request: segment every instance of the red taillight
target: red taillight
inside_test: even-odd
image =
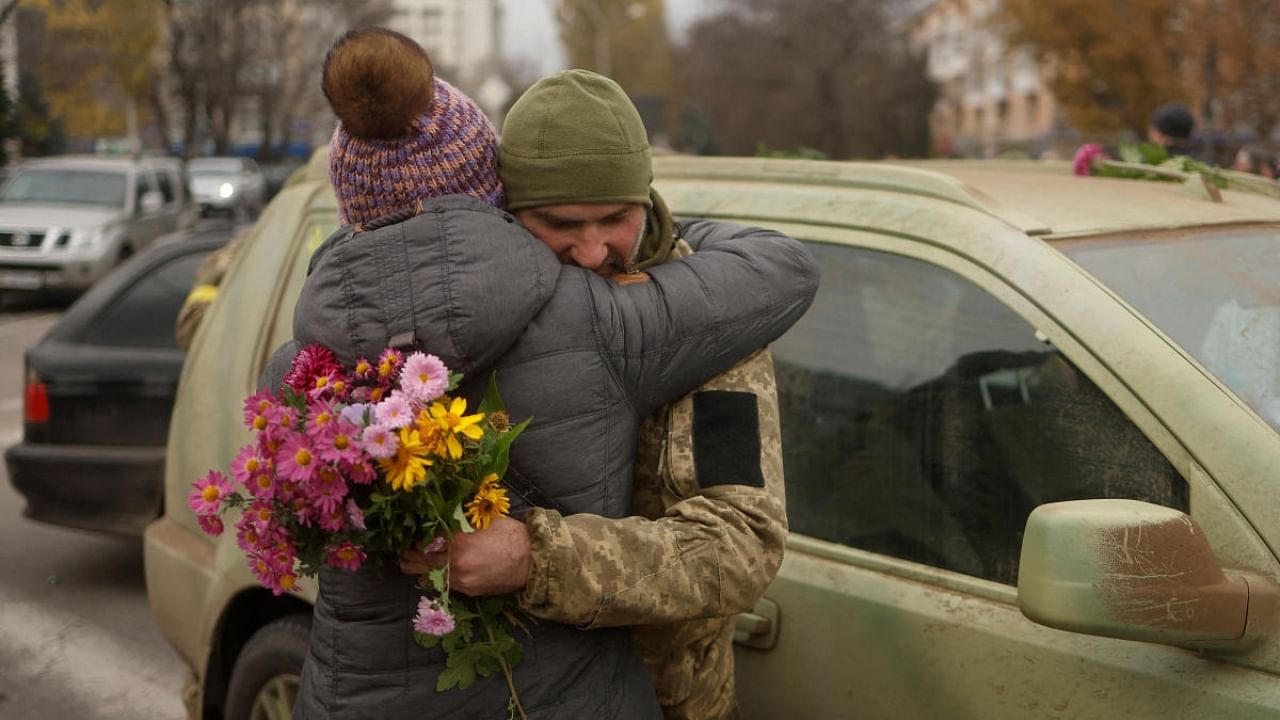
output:
[[[46,386],[34,373],[30,373],[27,380],[24,397],[24,422],[29,423],[44,423],[49,421],[50,411]]]

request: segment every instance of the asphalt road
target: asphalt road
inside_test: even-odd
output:
[[[0,482],[0,720],[176,720],[185,717],[180,695],[187,668],[164,639],[152,619],[146,599],[141,542],[43,525],[22,517],[23,499],[14,492],[6,475]],[[58,304],[15,303],[10,300],[0,306],[0,448],[21,440],[22,351],[38,340],[63,310]]]

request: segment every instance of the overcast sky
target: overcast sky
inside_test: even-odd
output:
[[[532,64],[540,75],[564,68],[565,60],[553,22],[551,8],[556,0],[501,0],[504,11],[503,41],[505,53],[510,59]],[[666,18],[673,33],[678,34],[694,20],[714,9],[722,0],[667,0],[665,6]]]

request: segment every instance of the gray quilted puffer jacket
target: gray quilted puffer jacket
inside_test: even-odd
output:
[[[513,492],[513,515],[532,504],[615,517],[628,515],[636,435],[640,419],[731,367],[738,360],[779,337],[806,311],[817,290],[818,274],[814,258],[800,242],[770,231],[703,221],[688,224],[683,236],[697,251],[688,258],[650,268],[650,281],[624,287],[580,268],[561,265],[553,253],[504,212],[460,195],[429,200],[421,214],[401,223],[359,233],[344,228],[325,241],[315,254],[294,315],[294,340],[273,354],[262,383],[276,388],[299,346],[322,342],[349,366],[359,357],[375,358],[390,342],[412,336],[420,348],[467,376],[459,392],[477,400],[492,370],[512,420],[534,419],[513,447],[507,484]],[[467,690],[435,691],[435,678],[445,663],[441,649],[423,649],[412,640],[411,622],[420,592],[389,558],[382,569],[372,562],[359,572],[322,571],[312,634],[294,718],[507,718],[505,682],[499,677],[479,680]],[[534,622],[529,636],[516,632],[526,649],[514,681],[530,718],[660,718],[652,684],[624,629],[587,631],[547,622]]]

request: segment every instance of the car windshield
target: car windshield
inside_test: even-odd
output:
[[[1054,245],[1112,289],[1194,357],[1275,428],[1280,431],[1280,281],[1280,227],[1249,227],[1133,237],[1060,241]]]
[[[96,205],[123,208],[126,201],[126,173],[120,172],[66,168],[34,168],[20,170],[0,192],[0,201],[11,202],[48,202]]]
[[[188,174],[193,177],[206,176],[224,176],[239,173],[243,167],[241,162],[237,160],[227,160],[225,161],[189,161],[188,166]]]

